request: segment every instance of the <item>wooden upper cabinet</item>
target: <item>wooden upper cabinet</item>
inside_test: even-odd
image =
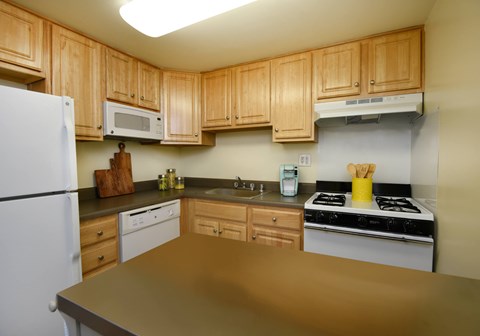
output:
[[[137,100],[137,89],[136,60],[129,56],[107,48],[106,56],[107,90],[107,98],[134,105]]]
[[[234,85],[233,95],[234,115],[234,125],[270,124],[270,61],[265,61],[238,67],[234,69],[234,77],[233,81]]]
[[[158,111],[160,110],[160,70],[152,66],[138,61],[134,58],[111,49],[107,49],[106,57],[107,77],[107,98],[132,105],[136,105],[146,108]]]
[[[165,130],[164,139],[161,143],[188,144],[208,144],[208,134],[204,137],[200,129],[200,74],[170,71],[165,71],[163,74],[163,106]]]
[[[360,94],[360,84],[361,76],[360,72],[361,68],[360,64],[361,56],[361,46],[360,42],[355,42],[321,49],[317,51],[313,52],[313,99],[316,101],[326,98],[340,97],[347,96],[352,96]]]
[[[315,141],[315,133],[312,110],[313,106],[311,96],[311,53],[302,53],[294,55],[275,59],[271,61],[271,98],[273,122],[273,141],[278,142]]]
[[[372,38],[369,43],[369,78],[368,93],[374,93],[422,88],[422,29],[416,29],[410,31],[400,32]]]
[[[160,70],[154,67],[144,63],[138,61],[138,105],[141,107],[147,108],[155,110],[160,110]]]
[[[44,29],[44,23],[42,19],[18,8],[1,1],[0,0],[0,60],[6,62],[38,71],[43,71],[43,57]]]
[[[225,126],[232,126],[231,88],[231,69],[225,69],[203,74],[202,79],[202,127],[207,128]]]
[[[103,140],[103,103],[105,95],[104,82],[102,74],[104,69],[103,56],[104,49],[102,45],[83,36],[53,24],[52,31],[52,93],[55,95],[63,95],[73,97],[75,106],[75,118],[76,138],[79,140]]]

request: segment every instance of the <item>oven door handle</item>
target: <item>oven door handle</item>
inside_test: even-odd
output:
[[[381,239],[411,243],[415,243],[419,244],[432,245],[434,241],[429,241],[419,240],[403,236],[388,236],[380,235],[364,232],[360,232],[347,230],[337,229],[325,226],[314,225],[310,225],[307,223],[305,223],[304,228],[306,229],[310,229],[336,233],[353,235],[358,236],[364,236],[364,237]]]

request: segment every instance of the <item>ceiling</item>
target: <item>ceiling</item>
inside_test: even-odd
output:
[[[424,24],[436,0],[259,0],[243,7],[158,38],[151,38],[143,35],[132,28],[121,19],[118,10],[127,0],[11,0],[57,22],[62,23],[119,50],[159,67],[172,69],[192,71],[206,71],[227,66],[319,47],[330,44],[406,27]]]

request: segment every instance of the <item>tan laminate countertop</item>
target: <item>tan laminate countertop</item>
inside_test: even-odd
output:
[[[194,234],[187,234],[58,294],[58,309],[104,335],[328,335],[403,336],[480,335],[480,281],[302,252],[282,249]]]

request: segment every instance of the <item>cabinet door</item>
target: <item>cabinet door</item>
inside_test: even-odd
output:
[[[0,60],[25,67],[35,70],[41,71],[43,66],[42,52],[43,44],[43,20],[29,13],[1,1],[0,2]]]
[[[301,246],[301,234],[299,233],[279,231],[279,230],[261,228],[253,227],[252,231],[249,237],[249,242],[253,242],[259,244],[270,246],[300,250]]]
[[[326,48],[313,52],[313,99],[317,101],[326,98],[340,97],[347,96],[351,96],[360,94],[360,64],[361,46],[359,42],[355,42]]]
[[[369,45],[369,78],[368,93],[374,93],[410,89],[421,88],[422,84],[422,64],[421,29],[414,30],[382,36],[371,39]]]
[[[103,140],[103,135],[102,126],[103,122],[102,105],[104,94],[104,88],[102,79],[103,67],[102,58],[103,46],[85,37],[55,25],[52,28],[52,88],[53,94],[69,96],[74,99],[75,109],[75,118],[76,136],[78,140]]]
[[[154,67],[138,61],[138,93],[139,97],[138,104],[139,106],[159,111],[160,109],[160,70]]]
[[[304,53],[276,59],[271,61],[272,70],[271,77],[272,93],[271,91],[273,126],[273,141],[278,142],[305,141],[315,141],[315,136],[313,118],[311,94],[311,53]]]
[[[246,224],[244,223],[225,222],[221,221],[223,222],[220,222],[219,231],[219,237],[229,239],[243,241],[247,241],[247,233]]]
[[[247,65],[235,68],[234,73],[234,105],[235,125],[266,124],[270,124],[270,62],[266,61]]]
[[[219,221],[218,220],[200,217],[195,217],[194,220],[194,224],[193,229],[195,233],[196,233],[213,236],[218,236],[219,225]]]
[[[165,126],[164,142],[200,143],[200,128],[199,91],[199,75],[191,73],[173,72],[168,71],[163,73],[163,107]]]
[[[130,104],[136,104],[137,100],[137,61],[133,58],[111,49],[107,49],[106,59],[107,75],[107,98]]]
[[[202,114],[203,118],[202,127],[206,128],[211,127],[228,126],[232,126],[231,113],[231,70],[229,69],[207,73],[202,75]]]

